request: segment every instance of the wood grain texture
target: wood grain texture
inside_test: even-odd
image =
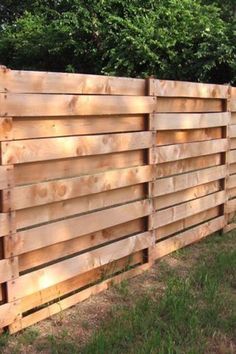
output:
[[[196,170],[209,167],[212,166],[220,165],[221,163],[221,155],[219,152],[218,154],[214,154],[210,155],[202,156],[180,160],[163,163],[158,165],[158,167],[156,170],[156,177],[165,177],[178,174]]]
[[[63,159],[21,164],[14,165],[14,177],[16,186],[41,182],[63,178],[76,177],[83,175],[94,174],[112,169],[116,169],[128,167],[144,165],[145,163],[146,150],[134,150],[132,151],[127,151],[100,155],[98,159],[98,155]]]
[[[69,308],[77,303],[85,300],[91,296],[99,293],[106,290],[110,286],[117,284],[125,280],[138,275],[149,269],[151,267],[147,262],[123,273],[117,275],[98,284],[91,286],[91,287],[57,302],[29,315],[24,317],[18,321],[15,322],[11,327],[11,333],[14,333],[25,328],[42,320],[50,316],[59,312],[63,309]]]
[[[140,233],[145,231],[145,224],[144,219],[131,220],[131,221],[86,235],[67,241],[54,244],[54,245],[35,250],[31,252],[25,253],[19,256],[19,268],[21,272],[56,260],[70,255],[75,254],[79,251],[83,251],[92,247],[97,247],[108,242],[115,241],[123,237],[131,235],[136,233]],[[114,264],[113,269],[114,267],[116,271],[116,266]]]
[[[12,219],[10,214],[6,213],[0,213],[0,237],[7,235],[11,232],[15,232],[15,229],[12,229]]]
[[[236,87],[231,87],[231,97],[236,99]]]
[[[18,230],[39,224],[55,221],[55,220],[70,217],[79,214],[85,213],[121,204],[128,203],[133,201],[145,199],[146,195],[145,184],[137,185],[118,189],[77,198],[70,199],[35,207],[28,208],[16,211],[16,222]]]
[[[220,166],[212,167],[193,172],[188,173],[170,177],[168,177],[156,180],[153,185],[153,196],[159,196],[175,192],[206,183],[209,182],[214,181],[225,178],[226,174],[226,170],[227,166],[225,164]]]
[[[236,125],[230,125],[229,128],[229,134],[230,138],[236,138]]]
[[[232,183],[233,188],[232,186],[231,189],[228,185],[227,188],[228,186],[228,192],[227,190],[229,200],[230,199],[236,197],[236,187],[235,183]],[[235,179],[234,180],[235,182]]]
[[[217,206],[210,209],[206,210],[205,210],[199,213],[186,218],[181,220],[176,221],[170,224],[165,225],[156,229],[155,230],[155,236],[156,240],[160,240],[167,237],[168,236],[172,236],[179,232],[183,232],[184,230],[201,223],[217,217],[221,215],[222,214],[219,206]]]
[[[157,100],[155,110],[158,113],[207,113],[222,112],[223,108],[222,99],[211,99],[187,98],[183,98],[169,97],[171,98],[163,97],[158,97]]]
[[[229,152],[229,163],[236,163],[236,150],[233,150]]]
[[[182,97],[205,98],[227,98],[229,93],[229,85],[219,85],[213,84],[197,83],[180,81],[162,80],[155,80],[155,93],[157,96],[178,97]]]
[[[232,200],[228,200],[226,204],[226,212],[229,213],[235,213],[236,209],[236,199],[230,199]]]
[[[236,138],[230,138],[230,148],[232,149],[236,149]]]
[[[47,93],[54,94],[52,93],[69,94],[87,94],[132,95],[145,95],[145,80],[140,79],[95,75],[66,73],[50,72],[22,71],[11,70],[8,69],[4,70],[0,70],[0,92],[29,93]]]
[[[5,142],[1,142],[2,163],[3,165],[10,164],[27,163],[28,162],[59,159],[82,156],[105,154],[124,151],[144,149],[151,147],[151,132],[137,132],[133,133],[123,133],[89,136],[58,138],[24,140]]]
[[[13,184],[14,177],[13,170],[13,166],[0,166],[0,190],[10,188]]]
[[[185,202],[185,201],[194,200],[194,199],[202,197],[202,196],[216,192],[220,190],[220,181],[214,181],[209,183],[203,184],[176,192],[156,197],[154,201],[155,210],[159,210],[168,207]]]
[[[232,100],[231,98],[230,105],[230,109],[232,112],[236,112],[236,100],[234,97]]]
[[[53,286],[34,293],[25,297],[21,299],[20,303],[21,305],[21,309],[23,313],[34,308],[50,302],[54,300],[58,300],[62,297],[72,292],[77,291],[81,289],[97,282],[111,277],[117,272],[121,272],[122,270],[126,270],[130,267],[136,266],[143,263],[143,251],[138,251],[138,252],[105,265],[91,270],[82,274],[77,275],[60,283],[53,285]]]
[[[20,312],[19,303],[17,302],[10,302],[12,303],[7,303],[0,305],[0,329],[5,327],[9,325],[18,319]]]
[[[12,117],[16,116],[21,117],[40,116],[56,116],[101,115],[124,114],[147,114],[153,112],[156,101],[155,97],[135,96],[83,95],[72,95],[36,94],[0,94],[0,116],[8,116]]]
[[[229,189],[234,188],[236,187],[236,175],[233,175],[229,176],[227,184],[227,188]]]
[[[196,142],[216,139],[220,139],[222,136],[222,129],[221,127],[218,127],[214,128],[193,129],[189,130],[170,130],[164,131],[166,130],[157,131],[156,136],[156,146],[175,144],[192,142]]]
[[[13,128],[13,121],[12,117],[0,117],[0,141],[8,140],[12,140],[13,136],[13,132],[12,134]]]
[[[44,268],[21,276],[15,280],[14,284],[8,284],[11,289],[11,294],[14,294],[12,301],[18,299],[49,287],[57,283],[59,283],[76,275],[104,265],[138,251],[147,248],[151,245],[151,237],[149,231],[141,234],[136,235],[89,252],[60,262]]]
[[[26,230],[17,233],[14,238],[10,239],[6,243],[7,249],[4,251],[8,254],[12,250],[15,255],[35,250],[35,249],[42,248],[57,243],[69,240],[74,238],[101,230],[149,215],[151,211],[150,208],[150,202],[147,200],[129,203],[124,205],[111,208],[63,220]]]
[[[179,234],[170,238],[166,240],[161,241],[156,244],[155,251],[155,258],[158,259],[181,248],[198,241],[207,236],[223,228],[224,226],[224,215],[200,225],[196,227]]]
[[[103,116],[73,117],[69,116],[60,118],[56,117],[35,117],[22,118],[16,117],[13,121],[13,125],[11,131],[12,139],[6,139],[9,140],[30,139],[34,138],[67,136],[78,135],[84,135],[121,132],[138,131],[145,130],[145,115],[120,115],[112,116],[108,116]],[[1,125],[0,127],[0,135],[1,133]],[[3,119],[6,121],[8,118]],[[9,127],[5,124],[9,130]],[[7,134],[3,135],[7,137]],[[6,140],[5,138],[0,140]]]
[[[192,113],[167,114],[163,114],[159,113],[154,115],[154,128],[157,130],[171,130],[186,129],[184,130],[192,129],[207,128],[212,127],[225,126],[229,123],[230,117],[230,112],[222,112],[220,113],[205,113],[197,114],[199,113],[190,114]]]
[[[229,174],[232,175],[230,174],[235,174],[236,172],[236,163],[233,163],[229,164]]]
[[[231,123],[232,125],[236,124],[236,112],[231,112]]]
[[[28,185],[17,187],[12,191],[10,208],[14,210],[22,209],[55,202],[59,201],[102,192],[151,181],[153,177],[151,166],[141,166],[137,167],[133,167],[124,169],[112,170],[106,172],[67,179],[62,179],[38,184]],[[3,202],[8,199],[7,191],[3,191]],[[7,207],[7,203],[3,204]]]
[[[15,256],[14,258],[8,259],[4,259],[0,260],[0,283],[2,283],[6,282],[15,278],[18,268],[18,260]]]
[[[156,212],[153,216],[153,223],[154,229],[171,223],[191,216],[212,208],[225,202],[225,191],[221,191],[219,192],[205,196],[201,198],[165,209]]]
[[[228,148],[228,139],[217,139],[215,140],[201,142],[187,143],[172,145],[156,147],[155,152],[153,158],[153,163],[157,164],[172,161],[194,157],[208,155],[226,151]]]

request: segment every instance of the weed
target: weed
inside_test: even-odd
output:
[[[8,333],[4,333],[0,335],[0,350],[4,348],[7,344],[9,339],[9,337]]]
[[[37,339],[39,335],[39,331],[33,328],[29,328],[27,329],[19,335],[19,339],[18,339],[20,343],[27,345],[32,345],[36,339]]]

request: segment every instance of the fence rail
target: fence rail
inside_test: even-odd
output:
[[[219,85],[157,80],[151,77],[147,80],[74,74],[16,71],[0,68],[0,153],[1,157],[0,174],[1,205],[0,216],[0,327],[14,333],[77,303],[105,289],[111,284],[139,274],[150,267],[156,259],[220,230],[228,231],[236,228],[235,214],[236,208],[236,88]]]

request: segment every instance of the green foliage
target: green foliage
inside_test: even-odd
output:
[[[236,83],[235,15],[234,1],[230,0],[226,1],[228,8],[227,15],[219,0],[205,2],[198,0],[135,0],[131,2],[120,0],[86,0],[21,1],[20,3],[4,0],[0,6],[2,15],[0,20],[2,24],[0,32],[0,62],[12,68],[93,73],[144,77],[152,74],[159,78],[224,83]]]

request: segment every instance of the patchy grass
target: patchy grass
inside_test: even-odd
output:
[[[4,354],[13,353],[94,354],[116,354],[128,353],[132,354],[161,353],[216,353],[227,354],[236,352],[236,243],[235,232],[224,236],[216,234],[202,242],[179,251],[165,258],[159,262],[148,272],[129,281],[124,282],[108,291],[78,305],[52,318],[11,337],[4,335],[0,337],[0,349]]]

